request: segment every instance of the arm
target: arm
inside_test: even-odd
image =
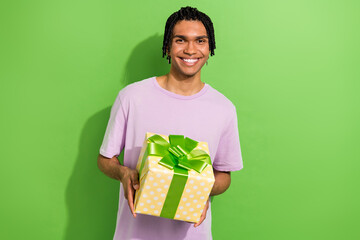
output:
[[[213,196],[218,195],[223,193],[229,188],[231,181],[231,179],[230,172],[223,172],[212,169],[214,170],[214,174],[215,180],[213,187],[211,191],[210,196]]]
[[[99,154],[97,163],[100,170],[105,174],[111,178],[121,181],[124,189],[124,195],[128,202],[130,210],[134,217],[136,217],[134,210],[134,198],[135,190],[138,190],[139,188],[138,174],[136,170],[127,167],[120,164],[116,156],[111,158],[107,158]]]
[[[126,168],[126,167],[121,165],[118,160],[116,156],[115,156],[112,158],[107,158],[99,154],[97,164],[98,164],[98,168],[106,175],[111,178],[121,181],[121,180],[125,174]]]
[[[223,172],[213,169],[214,173],[215,181],[212,189],[210,193],[210,196],[213,196],[218,195],[223,193],[229,188],[231,181],[231,179],[230,172]],[[196,227],[200,225],[205,219],[206,217],[206,213],[208,209],[209,205],[209,198],[205,206],[200,218],[199,222],[194,224],[194,227]]]

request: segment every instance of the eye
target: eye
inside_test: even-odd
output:
[[[185,40],[181,39],[176,39],[175,42],[177,43],[181,43]]]
[[[198,43],[200,43],[201,44],[206,42],[206,40],[204,39],[198,39]]]

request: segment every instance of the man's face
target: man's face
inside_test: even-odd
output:
[[[169,54],[171,58],[172,62],[171,67],[171,71],[175,71],[175,74],[179,74],[185,77],[190,77],[200,73],[201,68],[206,62],[209,56],[209,46],[207,33],[205,27],[201,21],[189,21],[184,20],[177,22],[173,29],[172,41],[171,42]]]

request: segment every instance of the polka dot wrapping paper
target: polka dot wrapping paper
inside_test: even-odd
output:
[[[174,175],[174,171],[159,164],[159,161],[163,158],[158,156],[148,156],[147,153],[148,139],[154,135],[154,133],[146,133],[144,144],[141,150],[136,169],[139,171],[144,157],[144,161],[139,179],[140,179],[140,187],[135,196],[135,212],[138,213],[156,216],[160,216],[162,212]],[[188,175],[184,189],[175,189],[178,190],[181,197],[176,209],[172,209],[175,213],[172,219],[190,222],[198,222],[210,193],[215,180],[212,166],[208,164],[200,174],[192,169],[188,171]],[[202,150],[209,154],[208,145],[206,142],[199,142],[195,148]],[[168,136],[158,134],[167,141],[169,141]]]

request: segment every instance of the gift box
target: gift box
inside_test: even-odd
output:
[[[179,220],[190,222],[198,222],[215,181],[208,148],[207,142],[198,142],[180,135],[171,135],[167,136],[153,133],[146,133],[144,144],[141,150],[136,169],[139,171],[140,188],[135,195],[135,212],[139,213]]]

